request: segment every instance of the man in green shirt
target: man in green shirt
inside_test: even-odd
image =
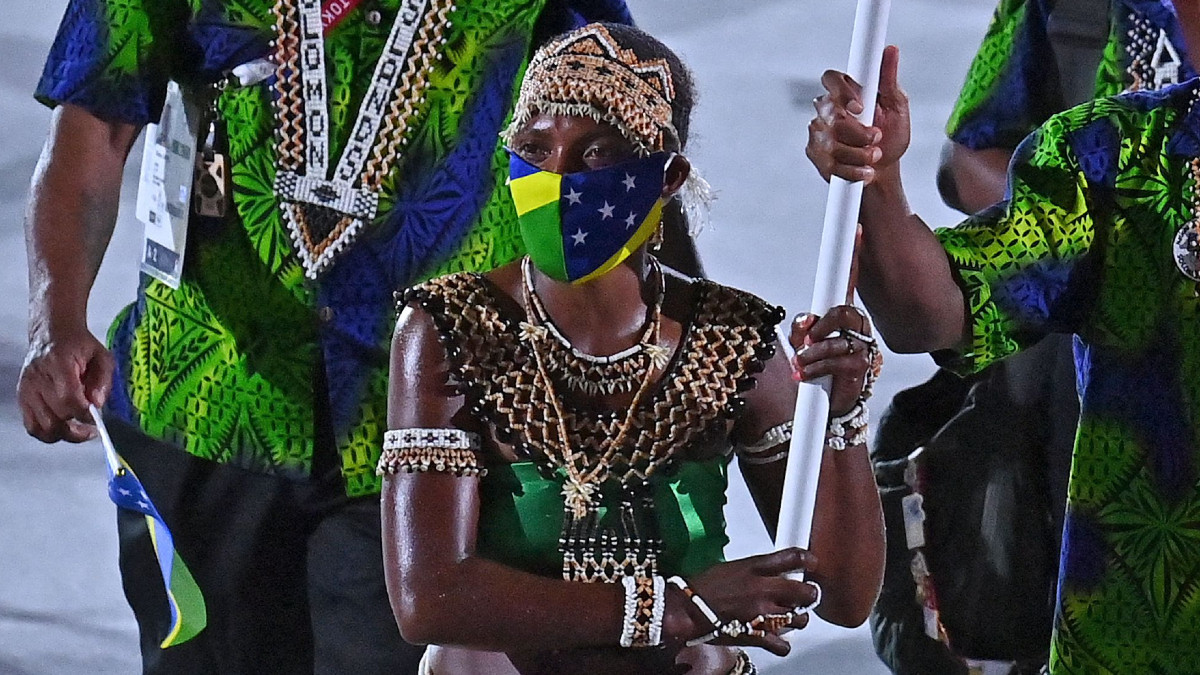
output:
[[[1200,293],[1200,236],[1196,232],[1200,167],[1200,113],[1195,80],[1154,93],[1136,93],[1090,103],[1052,117],[1021,145],[1013,159],[1007,201],[935,236],[907,207],[897,165],[908,141],[908,101],[896,82],[897,51],[887,50],[874,126],[867,129],[848,114],[857,107],[857,86],[838,72],[825,74],[826,96],[808,144],[810,156],[823,174],[867,181],[862,214],[864,237],[859,288],[889,345],[900,351],[956,350],[943,365],[964,371],[975,371],[1052,333],[1074,333],[1082,410],[1070,478],[1050,668],[1051,673],[1199,672],[1200,588],[1200,471]],[[1200,45],[1200,6],[1179,1],[1175,8],[1186,42]]]
[[[71,0],[38,86],[37,97],[58,109],[34,183],[27,227],[31,276],[30,346],[18,393],[28,432],[46,442],[84,440],[93,434],[87,404],[103,404],[114,440],[172,532],[176,551],[194,576],[207,611],[203,631],[175,645],[167,602],[145,517],[124,509],[119,514],[125,592],[138,620],[147,672],[413,672],[419,651],[403,645],[386,600],[380,552],[377,462],[385,425],[388,344],[394,323],[393,291],[440,272],[487,269],[517,258],[522,249],[505,180],[508,158],[497,141],[534,42],[588,20],[630,21],[622,0],[545,1],[450,0]],[[171,80],[202,110],[200,163],[216,177],[217,197],[193,206],[185,250],[154,249],[158,262],[182,256],[182,275],[143,276],[135,301],[113,322],[107,350],[85,327],[86,302],[115,221],[123,165],[142,125],[159,120]]]

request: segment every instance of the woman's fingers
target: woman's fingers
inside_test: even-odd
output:
[[[813,606],[820,598],[820,591],[818,586],[812,582],[796,580],[781,576],[770,580],[771,582],[764,587],[764,594],[776,605],[763,613],[780,613]]]
[[[744,560],[750,563],[751,569],[755,574],[763,576],[777,576],[796,571],[807,571],[815,563],[815,557],[808,551],[796,547],[792,547],[772,553],[749,557]]]
[[[789,342],[794,350],[801,350],[812,343],[808,338],[809,331],[818,318],[816,315],[809,313],[804,313],[796,316],[792,322],[789,334]]]
[[[831,309],[814,323],[809,333],[810,339],[814,342],[827,338],[833,333],[847,328],[865,335],[870,335],[870,326],[865,314],[857,308],[851,305],[841,305]]]
[[[778,635],[773,633],[766,633],[765,635],[757,637],[749,637],[743,644],[762,648],[778,656],[786,656],[790,651],[790,645],[785,639]]]

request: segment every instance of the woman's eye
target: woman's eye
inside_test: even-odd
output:
[[[627,159],[632,156],[632,152],[620,147],[609,144],[601,144],[590,146],[585,150],[583,158],[590,168],[597,168],[619,163]]]
[[[540,145],[535,143],[523,143],[517,145],[514,149],[521,158],[531,162],[542,159],[547,153],[546,149]]]

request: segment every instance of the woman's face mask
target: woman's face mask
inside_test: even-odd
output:
[[[568,174],[543,171],[510,152],[510,188],[516,208],[521,233],[529,256],[540,271],[559,281],[583,284],[614,269],[653,234],[660,221],[664,202],[661,197],[666,167],[673,155],[664,151],[613,166]]]

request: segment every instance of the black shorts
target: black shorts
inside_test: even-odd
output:
[[[378,497],[347,498],[334,461],[312,479],[296,481],[249,471],[194,457],[173,444],[153,439],[127,423],[108,415],[105,420],[117,449],[137,474],[174,536],[175,546],[202,591],[207,609],[207,628],[189,641],[163,649],[159,646],[169,629],[170,617],[162,579],[143,515],[119,509],[120,565],[126,597],[137,619],[145,672],[170,674],[261,673],[416,673],[422,649],[403,643],[390,609],[383,574]]]

